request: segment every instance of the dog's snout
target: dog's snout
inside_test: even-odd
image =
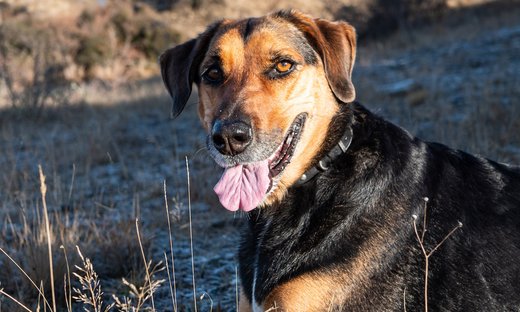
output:
[[[212,129],[211,136],[214,145],[219,152],[226,155],[236,155],[242,153],[251,142],[252,140],[252,129],[250,125],[242,121],[223,121],[217,120],[214,124]]]

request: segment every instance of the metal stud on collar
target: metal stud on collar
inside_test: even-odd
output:
[[[342,138],[331,150],[330,152],[319,161],[317,165],[312,167],[302,175],[295,185],[301,185],[313,179],[319,172],[323,172],[329,169],[332,162],[340,155],[346,153],[352,141],[353,133],[352,129],[349,126],[345,131],[345,132]]]
[[[329,167],[330,162],[327,161],[327,162],[323,159],[319,161],[317,167],[318,165],[318,168],[324,171],[328,169]]]

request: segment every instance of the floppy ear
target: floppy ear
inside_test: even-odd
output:
[[[162,79],[173,101],[172,111],[171,114],[173,118],[177,117],[183,110],[191,94],[193,82],[198,82],[198,68],[208,48],[210,42],[217,29],[221,22],[209,26],[207,30],[196,38],[188,41],[173,48],[169,49],[162,54],[159,59],[161,70]]]
[[[321,57],[328,82],[331,89],[337,98],[342,102],[349,103],[355,99],[355,89],[352,83],[351,76],[356,54],[356,33],[354,28],[349,24],[345,22],[333,22],[321,19],[313,19],[306,15],[295,11],[283,12],[280,15],[295,25],[305,36],[307,40],[319,55]]]

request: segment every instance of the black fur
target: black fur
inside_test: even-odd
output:
[[[255,296],[256,302],[263,302],[267,295],[278,285],[305,272],[331,269],[351,261],[362,252],[363,244],[374,237],[382,237],[381,249],[385,256],[368,260],[375,269],[368,282],[364,282],[354,299],[345,301],[336,311],[405,311],[419,311],[424,310],[424,257],[414,232],[412,215],[417,215],[417,228],[421,231],[425,200],[427,196],[427,230],[424,241],[426,250],[432,249],[460,222],[464,225],[452,234],[430,258],[429,277],[429,311],[520,311],[520,168],[509,166],[454,150],[440,144],[424,142],[410,135],[402,129],[373,114],[357,103],[343,105],[345,111],[338,116],[329,130],[330,141],[325,143],[324,152],[336,142],[346,127],[351,127],[355,136],[348,152],[336,159],[331,168],[306,184],[291,188],[283,201],[275,205],[251,211],[239,252],[240,274],[244,291],[250,302],[255,265],[258,269]]]

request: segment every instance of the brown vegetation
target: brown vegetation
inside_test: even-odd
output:
[[[30,74],[35,63],[44,54],[53,76],[63,81],[81,81],[95,79],[120,82],[130,79],[145,78],[157,73],[156,64],[157,57],[166,47],[179,41],[181,35],[169,26],[160,14],[146,4],[129,1],[112,1],[103,7],[97,6],[74,7],[70,13],[63,13],[59,16],[43,17],[30,10],[27,6],[12,4],[4,4],[0,8],[3,21],[0,25],[0,48],[4,61],[10,64],[16,64],[16,70],[23,70],[27,75],[18,77],[13,81],[14,87],[23,88],[25,82],[38,83]]]

